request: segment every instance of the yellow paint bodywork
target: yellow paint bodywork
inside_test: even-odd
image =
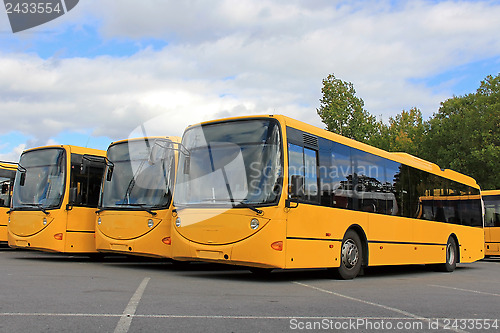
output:
[[[155,257],[170,257],[170,246],[162,242],[162,239],[170,235],[171,225],[171,210],[169,209],[154,211],[158,214],[154,217],[144,211],[103,211],[98,214],[98,218],[101,218],[101,224],[96,226],[96,249],[100,252],[128,254]],[[149,219],[153,221],[153,226],[149,228],[148,223]]]
[[[18,210],[10,212],[10,217],[11,221],[8,227],[8,243],[10,247],[17,248],[25,248],[50,252],[73,253],[97,253],[95,246],[94,230],[96,208],[72,206],[67,209],[69,201],[69,190],[71,163],[71,153],[85,155],[105,156],[105,152],[100,150],[88,148],[66,145],[52,146],[35,148],[30,150],[50,148],[63,148],[66,152],[66,179],[64,195],[60,208],[47,210],[48,215],[38,210]],[[62,240],[54,238],[55,234],[62,234]],[[44,217],[48,221],[44,225]]]
[[[490,256],[500,256],[500,227],[497,226],[493,227],[484,227],[485,239],[485,255]],[[486,191],[482,191],[481,194],[483,196],[491,196],[500,195],[500,190],[488,190]]]
[[[358,231],[366,247],[367,255],[367,264],[371,266],[386,265],[445,263],[446,259],[446,245],[450,236],[458,241],[460,263],[472,262],[484,258],[484,232],[482,227],[468,227],[459,225],[429,221],[300,203],[295,208],[285,208],[285,199],[287,195],[288,181],[286,125],[343,144],[459,182],[477,189],[479,188],[474,179],[450,170],[441,170],[437,165],[404,153],[390,153],[292,119],[282,116],[268,116],[280,121],[283,138],[284,179],[283,190],[280,201],[275,206],[258,208],[264,212],[262,216],[243,208],[235,208],[225,211],[217,212],[215,208],[186,208],[179,211],[182,223],[180,227],[172,226],[172,258],[179,260],[196,260],[256,267],[279,268],[309,268],[336,267],[340,265],[341,244],[344,236],[348,229],[353,228]],[[249,229],[250,219],[255,217],[266,221],[255,231]],[[271,244],[277,241],[283,241],[283,251],[278,251],[271,248]],[[231,118],[216,121],[235,120]],[[210,216],[207,220],[202,216]]]
[[[171,258],[171,246],[164,243],[162,240],[171,236],[172,203],[168,209],[154,210],[157,215],[153,216],[146,211],[134,210],[105,210],[99,213],[95,220],[95,244],[97,251],[101,252],[133,255],[163,258]],[[149,139],[158,138],[168,139],[175,143],[180,143],[180,137],[149,137]],[[112,142],[110,146],[116,144],[130,141],[129,139],[116,142]],[[149,228],[148,224],[149,220],[153,220],[153,226]],[[131,140],[144,140],[144,138],[139,138]],[[97,224],[100,217],[101,225]],[[174,159],[177,161],[177,153]]]

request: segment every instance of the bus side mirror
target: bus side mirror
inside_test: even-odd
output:
[[[69,202],[70,204],[74,204],[76,202],[77,198],[77,187],[71,187],[69,190]]]
[[[106,175],[106,181],[111,181],[114,168],[113,166],[108,166],[107,172]]]
[[[24,186],[25,185],[26,175],[26,171],[22,172],[20,174],[20,186]]]
[[[68,192],[69,194],[68,203],[66,206],[66,210],[70,210],[72,209],[74,204],[76,203],[77,199],[78,192],[77,191],[77,187],[71,187]]]
[[[81,164],[80,165],[80,174],[84,175],[85,174],[87,173],[87,169],[88,163],[85,159],[83,159]]]
[[[296,199],[304,196],[304,177],[300,175],[292,175],[291,178],[290,191],[289,196]]]

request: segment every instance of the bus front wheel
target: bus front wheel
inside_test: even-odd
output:
[[[359,273],[361,269],[362,261],[362,246],[361,241],[359,236],[356,232],[352,230],[348,230],[345,235],[342,242],[341,253],[341,261],[340,266],[337,270],[339,277],[343,279],[352,279],[356,277]]]

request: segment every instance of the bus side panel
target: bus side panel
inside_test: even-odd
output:
[[[330,267],[338,267],[340,264],[340,245],[346,231],[353,224],[359,225],[365,232],[368,228],[368,220],[366,215],[359,212],[307,204],[305,203],[299,203],[297,207],[288,209],[287,220],[287,245],[286,268]]]
[[[496,256],[500,255],[500,227],[486,227],[484,228],[485,232],[485,255]]]
[[[457,226],[456,234],[460,245],[460,262],[464,263],[468,263],[476,261],[484,258],[484,232],[483,228],[474,228],[462,226]]]
[[[287,239],[286,246],[286,268],[314,268],[339,267],[340,263],[340,253],[341,241],[326,241],[318,240],[296,239]]]
[[[70,253],[96,253],[94,234],[93,232],[66,232],[65,236],[65,251],[63,252]]]
[[[413,245],[414,240],[413,231],[413,221],[409,219],[400,217],[378,214],[373,214],[369,213],[369,219],[370,227],[367,231],[369,259],[367,263],[371,266],[382,265],[389,265],[412,264],[417,262],[414,254]]]
[[[482,228],[475,228],[453,224],[420,220],[415,222],[415,239],[417,243],[427,243],[432,245],[424,246],[415,245],[421,249],[426,249],[426,251],[416,251],[418,260],[422,263],[444,263],[446,260],[446,246],[449,236],[453,234],[457,237],[460,249],[460,262],[466,263],[482,259],[484,256],[484,232]]]
[[[72,209],[67,211],[68,218],[67,229],[69,231],[78,231],[95,232],[95,227],[96,213],[95,215],[96,208],[83,207],[73,206]]]
[[[9,216],[5,213],[8,211],[8,208],[0,208],[0,243],[4,242],[8,242],[8,220]]]

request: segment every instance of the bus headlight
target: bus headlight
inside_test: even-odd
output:
[[[181,225],[181,221],[180,217],[177,217],[175,223],[176,227],[180,227]]]
[[[151,219],[149,219],[148,222],[148,227],[151,228],[154,226],[154,221]]]
[[[43,218],[43,225],[46,225],[47,223],[47,219],[45,218]]]
[[[253,218],[250,223],[250,225],[251,229],[255,230],[259,228],[259,220],[254,218]]]
[[[97,224],[100,225],[101,225],[101,218],[99,217],[97,221]]]

